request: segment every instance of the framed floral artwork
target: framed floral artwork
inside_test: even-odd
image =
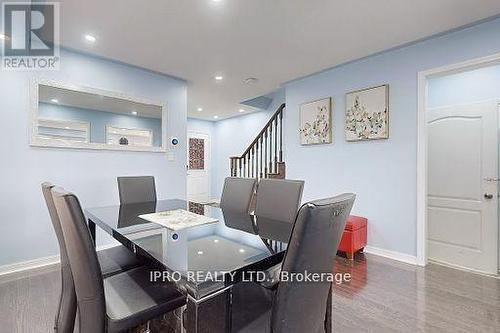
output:
[[[347,141],[358,141],[366,140],[387,139],[389,136],[389,84],[351,92],[346,94],[345,135]]]
[[[323,99],[303,104],[300,107],[300,141],[301,145],[327,144],[332,143],[331,108],[331,98],[329,97]]]

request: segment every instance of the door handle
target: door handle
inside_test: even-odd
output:
[[[485,193],[484,196],[485,199],[492,199],[493,198],[493,194],[489,194]]]

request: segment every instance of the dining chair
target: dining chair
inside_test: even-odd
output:
[[[272,304],[267,311],[250,321],[251,316],[246,309],[245,304],[249,303],[250,294],[246,292],[245,284],[240,284],[240,288],[235,288],[233,295],[233,325],[234,331],[243,333],[254,332],[292,333],[297,332],[327,332],[331,331],[329,316],[331,312],[331,284],[328,280],[317,282],[301,282],[297,279],[278,282],[277,289],[272,293],[272,297],[264,298],[267,304]],[[282,271],[291,276],[298,273],[310,273],[327,274],[332,273],[332,266],[343,231],[355,199],[355,194],[343,194],[335,197],[308,202],[301,207],[296,217],[293,229],[282,265]]]
[[[282,242],[287,242],[301,201],[304,184],[304,181],[298,180],[274,179],[261,179],[257,187],[255,215],[256,226],[260,237],[267,239],[278,240]],[[273,288],[276,286],[275,277],[281,272],[281,265],[279,264],[268,269],[264,272],[268,278],[260,284],[267,288]]]
[[[263,227],[268,222],[278,222],[293,223],[301,201],[304,184],[304,181],[296,180],[274,179],[260,179],[257,189],[256,200],[255,217],[260,229],[261,224]]]
[[[157,200],[156,194],[155,179],[153,176],[139,176],[135,177],[119,177],[117,178],[119,193],[120,204],[127,204],[149,202],[156,202]]]
[[[61,290],[58,308],[55,321],[55,328],[56,332],[73,332],[76,310],[76,298],[65,245],[61,227],[61,223],[56,210],[51,192],[55,185],[47,182],[42,184],[42,191],[49,213],[49,214],[58,242],[60,254],[61,276]],[[97,253],[103,277],[107,277],[136,267],[140,266],[140,263],[132,253],[122,245],[118,245],[108,249],[99,251]]]
[[[70,268],[74,283],[78,310],[79,333],[121,332],[145,323],[154,318],[185,305],[186,301],[185,296],[181,293],[170,283],[150,281],[150,270],[144,266],[103,278],[95,248],[78,199],[75,195],[59,188],[52,188],[51,192],[53,197],[57,214],[61,222],[61,228]]]
[[[73,333],[77,306],[76,303],[76,297],[66,249],[64,242],[61,226],[52,197],[51,190],[55,185],[48,183],[42,183],[42,189],[43,195],[46,203],[59,246],[60,256],[61,284],[61,288],[55,320],[54,329],[55,333]]]
[[[224,217],[224,221],[227,226],[250,232],[255,233],[255,227],[252,219],[250,215],[251,204],[253,200],[257,181],[256,179],[252,178],[227,177],[224,182],[220,205]]]

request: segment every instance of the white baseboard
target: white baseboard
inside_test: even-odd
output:
[[[29,270],[38,269],[44,268],[52,265],[56,265],[60,263],[60,255],[54,255],[21,262],[0,266],[0,276],[21,272]],[[116,243],[112,243],[107,245],[99,246],[97,249],[98,251],[107,249],[116,246]]]
[[[364,252],[371,254],[376,255],[390,259],[406,263],[408,264],[417,265],[417,260],[416,256],[414,256],[394,251],[392,251],[375,247],[366,245],[364,249]]]

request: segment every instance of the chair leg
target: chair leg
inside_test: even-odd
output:
[[[332,324],[332,294],[333,290],[332,288],[332,284],[330,284],[329,293],[327,301],[326,315],[325,318],[325,331],[326,333],[330,333],[333,331]]]

